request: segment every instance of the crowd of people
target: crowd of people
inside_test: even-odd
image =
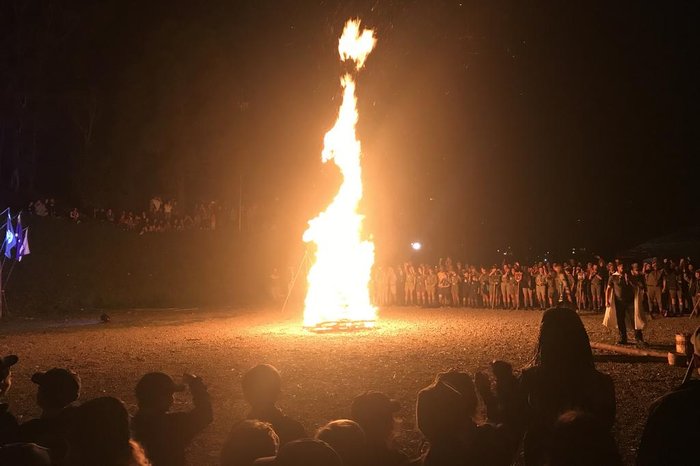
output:
[[[678,261],[667,259],[628,264],[620,260],[607,262],[599,256],[596,260],[583,264],[573,259],[560,263],[541,262],[529,264],[517,262],[480,266],[441,259],[437,265],[405,263],[399,266],[379,266],[374,269],[370,286],[373,303],[378,306],[403,305],[469,307],[515,309],[545,309],[563,301],[571,302],[578,310],[603,311],[610,300],[608,289],[612,287],[611,277],[623,273],[628,277],[633,288],[642,291],[644,304],[652,313],[669,317],[691,312],[700,298],[700,273],[688,259],[683,258]]]
[[[140,211],[124,210],[118,211],[114,209],[94,207],[87,212],[76,207],[62,210],[53,198],[39,199],[29,203],[28,208],[28,213],[41,217],[65,217],[76,223],[81,223],[87,221],[97,221],[111,223],[122,229],[142,234],[196,229],[205,230],[215,230],[222,221],[230,220],[233,213],[227,216],[225,208],[218,201],[202,202],[197,202],[192,210],[183,209],[178,203],[176,199],[165,199],[160,196],[155,196],[149,201],[148,209]]]
[[[416,425],[425,440],[419,456],[413,459],[395,445],[398,425],[396,416],[402,405],[381,392],[367,391],[348,401],[349,418],[332,420],[311,435],[299,421],[286,416],[278,405],[283,387],[281,373],[271,365],[261,364],[244,373],[241,382],[244,399],[250,407],[244,419],[233,426],[219,453],[221,466],[273,465],[278,466],[425,466],[510,465],[516,460],[528,465],[569,466],[615,466],[623,464],[611,430],[616,416],[615,388],[610,376],[596,370],[588,336],[577,312],[564,303],[544,311],[532,362],[518,373],[506,361],[495,361],[491,366],[492,375],[451,370],[437,374],[434,380],[418,393],[415,407]],[[163,372],[146,373],[134,386],[139,409],[132,418],[118,398],[107,396],[80,402],[81,380],[77,374],[63,367],[36,373],[31,380],[37,385],[37,403],[42,411],[39,418],[19,424],[7,403],[0,406],[0,466],[15,465],[116,466],[184,466],[188,445],[212,422],[214,414],[207,388],[201,378],[185,374],[182,385]],[[697,465],[697,440],[700,436],[700,380],[693,380],[690,368],[682,385],[651,404],[636,461],[638,465]],[[22,362],[12,354],[0,359],[0,396],[6,396],[11,385],[12,367]],[[188,411],[172,411],[173,393],[190,390],[193,406]],[[696,349],[690,366],[700,368],[700,327],[692,337]],[[476,414],[485,408],[486,422]]]

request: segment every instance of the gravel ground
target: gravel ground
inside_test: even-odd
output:
[[[348,416],[351,397],[369,388],[382,391],[402,402],[402,434],[398,440],[405,450],[415,453],[420,439],[415,431],[413,410],[417,391],[431,382],[436,372],[452,367],[470,371],[485,370],[492,359],[507,359],[517,368],[526,364],[534,347],[541,311],[509,311],[399,308],[382,310],[378,329],[350,333],[318,335],[300,329],[300,316],[283,315],[278,312],[245,309],[191,310],[134,310],[113,313],[111,324],[98,324],[95,318],[62,322],[34,321],[2,324],[0,354],[17,353],[20,357],[9,398],[13,412],[25,421],[38,414],[34,403],[35,389],[29,379],[33,371],[68,366],[80,374],[83,384],[81,400],[108,394],[124,399],[132,413],[136,408],[132,389],[141,374],[157,369],[175,375],[188,371],[202,376],[208,384],[215,408],[215,422],[190,447],[190,465],[216,465],[219,449],[232,424],[243,417],[245,408],[240,389],[240,374],[257,363],[272,363],[282,371],[285,383],[282,405],[286,412],[302,421],[310,433],[328,420]],[[632,463],[649,403],[679,383],[685,370],[668,366],[665,361],[651,362],[608,354],[597,354],[597,368],[613,376],[619,403],[615,433],[627,465]],[[700,321],[684,318],[653,320],[645,333],[651,345],[663,351],[670,349],[676,332],[692,330]],[[593,314],[582,316],[592,341],[614,343],[615,335],[601,325],[602,316]],[[178,396],[176,409],[186,409],[187,395]]]

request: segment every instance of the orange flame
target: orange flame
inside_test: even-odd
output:
[[[308,277],[308,289],[305,301],[304,326],[311,327],[330,322],[365,321],[369,327],[376,318],[376,309],[372,306],[369,296],[369,285],[371,270],[374,260],[374,243],[362,239],[362,228],[363,216],[358,213],[358,206],[363,194],[361,162],[361,145],[357,138],[355,129],[358,120],[357,101],[355,94],[355,82],[351,74],[345,74],[341,79],[343,98],[335,125],[325,134],[322,162],[333,160],[343,174],[343,182],[337,194],[327,209],[309,222],[309,226],[303,236],[303,241],[315,243],[316,248]],[[365,60],[376,44],[376,39],[372,30],[360,30],[360,20],[348,20],[340,39],[338,49],[342,61],[353,60],[358,71],[364,66]]]

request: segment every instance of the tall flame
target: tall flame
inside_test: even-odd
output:
[[[341,78],[343,97],[335,125],[325,134],[322,162],[333,160],[343,174],[343,182],[337,194],[327,209],[309,222],[309,226],[302,237],[305,242],[313,242],[316,246],[313,263],[308,274],[308,289],[305,301],[304,327],[312,327],[329,322],[358,321],[373,322],[376,318],[376,309],[372,306],[369,296],[369,285],[371,270],[374,260],[374,243],[362,239],[362,228],[363,216],[358,213],[358,206],[363,194],[361,162],[361,146],[356,136],[355,128],[358,120],[357,102],[354,77],[348,73]],[[360,20],[348,20],[339,42],[338,50],[342,61],[353,60],[357,71],[362,68],[367,57],[377,42],[372,30],[360,30]]]

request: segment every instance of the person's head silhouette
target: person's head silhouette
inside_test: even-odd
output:
[[[343,466],[360,466],[365,464],[366,454],[366,439],[365,434],[360,425],[351,420],[345,419],[332,421],[320,428],[315,437],[327,443],[336,451],[343,461]]]
[[[79,398],[81,384],[80,379],[76,373],[67,369],[59,368],[54,368],[44,372],[38,372],[33,375],[31,381],[38,385],[37,398],[37,404],[43,411],[42,416],[52,415],[74,402]]]
[[[0,396],[4,396],[10,388],[12,383],[12,374],[11,367],[17,363],[20,359],[15,355],[9,355],[0,358]]]
[[[185,391],[185,386],[176,384],[170,376],[161,372],[152,372],[144,375],[137,384],[135,390],[135,394],[138,401],[139,409],[154,412],[168,412],[174,401],[173,396],[175,392]]]
[[[256,460],[254,464],[258,465],[265,464],[277,466],[344,466],[338,454],[326,443],[320,440],[306,439],[301,439],[290,442],[281,447],[277,456],[272,458],[264,458]]]
[[[255,410],[264,410],[274,406],[280,396],[282,380],[279,371],[271,365],[267,364],[262,364],[252,368],[245,373],[242,379],[242,386],[244,398],[251,406]]]
[[[234,426],[222,450],[221,461],[221,466],[251,466],[257,458],[272,457],[277,454],[279,446],[279,438],[269,423],[263,422],[256,420],[244,420]]]

